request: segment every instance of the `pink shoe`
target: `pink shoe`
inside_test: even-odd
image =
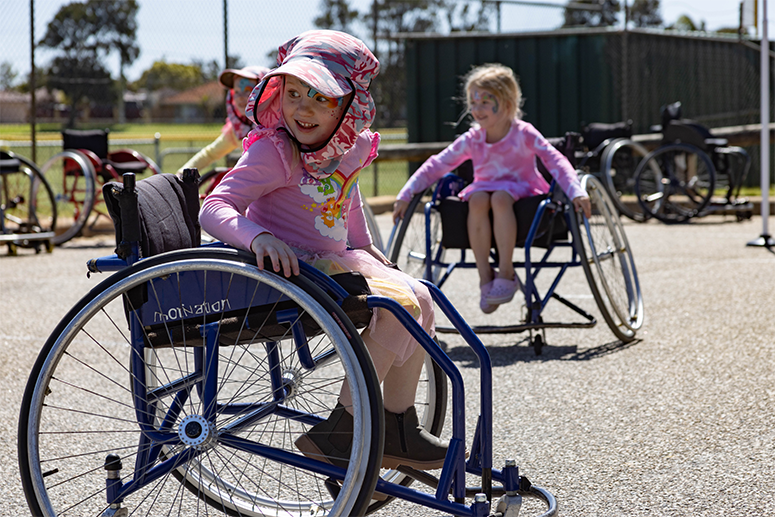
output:
[[[515,274],[514,279],[510,280],[502,278],[497,278],[493,280],[492,285],[486,298],[485,302],[490,305],[497,305],[506,303],[512,300],[517,290],[522,290],[522,285],[517,275]]]
[[[493,281],[488,283],[480,286],[481,295],[480,302],[480,308],[485,314],[489,314],[495,311],[498,307],[498,305],[493,305],[488,303],[487,298],[493,286]]]

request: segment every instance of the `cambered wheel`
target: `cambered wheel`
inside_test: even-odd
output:
[[[108,508],[105,463],[109,454],[117,455],[124,467],[118,474],[123,483],[137,482],[136,490],[125,495],[122,504],[131,515],[238,515],[249,516],[364,515],[380,470],[383,437],[381,396],[373,364],[355,328],[337,305],[315,285],[301,276],[290,280],[256,269],[248,254],[218,250],[187,250],[152,257],[109,277],[90,292],[63,319],[42,349],[24,393],[19,426],[19,461],[25,494],[33,515],[101,515]],[[354,436],[349,466],[335,498],[327,488],[328,475],[323,474],[294,448],[294,441],[334,408],[345,374],[350,381],[354,418]],[[219,331],[219,348],[204,348],[197,327],[214,320]],[[320,361],[312,371],[300,363],[298,346]],[[143,316],[143,326],[129,330],[127,322]],[[294,339],[291,322],[299,322],[304,331]],[[156,434],[141,430],[138,422],[146,420]],[[214,404],[204,404],[209,390],[215,391]],[[206,377],[207,371],[218,371],[215,377]]]
[[[0,154],[3,159],[18,164],[9,167],[14,170],[2,171],[0,177],[0,234],[36,234],[53,232],[57,225],[58,215],[54,192],[42,173],[34,163],[21,156],[11,152],[4,151]],[[33,238],[14,242],[14,246],[30,247],[38,249],[41,242]]]
[[[631,341],[643,322],[643,302],[632,252],[617,210],[602,183],[591,175],[584,175],[581,179],[583,187],[589,196],[592,207],[592,216],[589,220],[581,213],[577,213],[571,225],[575,245],[591,290],[602,316],[615,335],[624,342]]]
[[[57,154],[43,165],[42,172],[52,187],[57,206],[58,220],[53,241],[57,245],[63,244],[79,234],[85,225],[93,209],[97,193],[97,177],[94,167],[91,162],[83,153],[73,150],[68,150]]]
[[[372,238],[373,243],[381,252],[385,253],[384,245],[379,227],[376,220],[373,210],[366,199],[362,197],[362,207],[367,226]]]
[[[397,223],[397,227],[394,231],[395,237],[391,243],[388,258],[398,265],[400,269],[415,278],[422,278],[432,281],[435,285],[440,277],[441,267],[432,267],[430,279],[426,273],[426,235],[430,236],[431,250],[431,257],[435,258],[441,244],[442,230],[440,217],[437,211],[431,209],[430,216],[430,224],[426,229],[426,223],[424,209],[426,201],[424,192],[415,195],[410,202],[405,215],[403,219]]]
[[[716,177],[715,169],[708,155],[698,148],[687,144],[671,144],[663,146],[648,154],[638,166],[635,187],[638,201],[645,212],[665,223],[677,223],[684,222],[693,217],[702,215],[714,192]]]
[[[440,436],[442,431],[446,413],[447,395],[447,377],[441,368],[430,356],[426,355],[425,362],[418,387],[415,403],[420,424],[429,432],[436,436]],[[410,477],[396,470],[381,469],[381,477],[386,481],[404,486],[410,486],[414,480]],[[394,499],[393,497],[384,497],[383,500],[373,500],[368,509],[369,514],[382,508]]]
[[[215,186],[219,184],[222,179],[230,169],[228,168],[223,168],[219,167],[206,172],[199,178],[199,193],[200,201],[204,200],[205,197],[211,193]]]
[[[649,216],[649,212],[644,212],[636,200],[635,193],[635,175],[638,165],[649,152],[642,145],[625,138],[621,138],[613,141],[605,147],[601,159],[601,171],[612,200],[619,212],[629,218],[639,222],[646,220]]]

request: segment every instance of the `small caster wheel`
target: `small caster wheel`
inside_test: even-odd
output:
[[[534,349],[535,355],[539,356],[542,355],[542,349],[544,345],[544,342],[543,338],[541,334],[538,334],[533,338],[532,345]]]
[[[50,240],[45,242],[45,247],[47,253],[52,253],[55,247],[55,245]]]
[[[12,243],[8,243],[8,255],[11,256],[17,256],[18,254],[18,249],[17,245]]]

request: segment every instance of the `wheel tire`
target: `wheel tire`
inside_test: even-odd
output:
[[[414,196],[408,205],[406,213],[403,219],[397,223],[397,227],[394,231],[395,237],[391,243],[388,257],[390,261],[396,263],[401,270],[415,278],[423,278],[437,284],[441,274],[441,267],[432,267],[430,277],[427,273],[426,262],[426,229],[424,209],[425,203],[424,198],[426,193],[419,193]],[[435,258],[441,245],[442,230],[441,225],[441,219],[437,211],[431,209],[429,230],[431,242],[431,256]]]
[[[418,387],[415,405],[420,423],[426,430],[435,436],[440,436],[443,428],[445,418],[448,392],[447,377],[441,368],[430,356],[426,354],[425,363]],[[396,470],[389,470],[383,469],[380,476],[386,481],[404,486],[409,486],[413,483],[414,479]],[[366,514],[370,514],[382,508],[396,498],[387,496],[383,501],[373,500]]]
[[[642,222],[649,218],[650,214],[643,211],[641,206],[637,203],[635,193],[635,180],[637,167],[648,153],[647,149],[641,145],[626,138],[621,138],[613,141],[604,148],[601,159],[601,170],[612,201],[620,213],[635,221]],[[630,198],[633,203],[626,203]]]
[[[250,254],[211,249],[178,251],[149,258],[112,275],[92,290],[62,320],[44,346],[34,366],[23,397],[19,426],[19,457],[22,482],[32,515],[56,515],[65,507],[77,515],[101,514],[107,507],[104,461],[109,452],[118,452],[125,466],[121,479],[139,478],[133,470],[139,451],[150,451],[159,462],[186,448],[174,439],[185,417],[208,414],[201,406],[198,376],[196,343],[176,340],[173,347],[166,338],[183,327],[175,318],[180,311],[211,306],[214,321],[223,320],[213,304],[234,307],[239,299],[253,301],[256,297],[287,310],[299,309],[306,330],[311,321],[324,331],[307,342],[314,356],[333,347],[338,358],[310,371],[302,369],[285,336],[274,338],[280,350],[278,365],[286,394],[283,404],[292,415],[273,414],[250,420],[231,430],[258,402],[272,407],[275,390],[267,381],[276,368],[270,368],[265,343],[254,338],[262,335],[263,325],[246,324],[244,310],[229,311],[237,320],[238,338],[231,338],[223,326],[219,354],[217,429],[198,456],[171,467],[189,490],[180,490],[180,482],[167,474],[127,495],[123,503],[133,513],[188,515],[201,513],[202,500],[210,505],[207,515],[309,514],[314,507],[326,508],[330,515],[363,515],[367,509],[381,462],[384,427],[380,388],[372,363],[359,335],[337,304],[304,276],[288,280],[271,273],[258,271]],[[292,442],[312,425],[309,414],[325,418],[336,403],[339,384],[346,374],[351,380],[354,416],[353,454],[338,497],[332,498],[325,488],[327,476],[234,446],[235,439],[258,442],[273,451],[298,454]],[[145,346],[142,360],[131,345],[126,321],[137,316],[140,306],[159,317],[170,317],[151,329],[146,325],[139,336],[154,346]],[[169,415],[170,444],[156,447],[144,437],[136,418],[150,418],[159,429],[162,415]],[[184,291],[201,279],[197,298],[187,298]],[[143,394],[143,385],[155,389],[156,396]],[[155,400],[155,405],[136,405],[136,401]],[[140,371],[151,380],[141,383]],[[277,298],[277,292],[290,299],[285,302]],[[247,284],[231,281],[242,276]],[[213,286],[223,287],[216,297]],[[169,288],[166,298],[159,290]],[[248,408],[232,404],[253,404]]]
[[[714,192],[716,180],[716,172],[710,157],[697,147],[686,144],[669,144],[661,147],[650,153],[640,163],[636,172],[635,188],[638,201],[645,212],[665,223],[680,223],[701,215],[709,203]]]
[[[581,213],[574,214],[571,218],[571,228],[576,250],[579,255],[590,288],[597,305],[604,319],[617,338],[624,342],[633,340],[637,331],[643,324],[643,301],[632,252],[616,208],[606,190],[598,179],[590,175],[584,175],[581,179],[582,186],[589,196],[592,206],[592,218],[588,219]]]
[[[381,252],[385,253],[384,245],[379,227],[376,221],[374,213],[371,207],[366,200],[362,198],[362,207],[367,226],[372,238],[373,243]]]
[[[18,172],[8,172],[0,175],[0,213],[3,219],[0,223],[1,233],[10,234],[35,234],[52,232],[56,228],[58,215],[55,197],[50,185],[41,171],[34,163],[19,155],[8,151],[2,153],[20,162]],[[17,241],[14,245],[39,249],[41,241],[33,238]]]
[[[41,169],[52,188],[56,202],[58,217],[58,225],[55,229],[55,236],[51,241],[56,245],[61,245],[79,234],[85,225],[93,209],[97,195],[97,175],[91,162],[83,153],[73,150],[69,150],[57,154],[44,164]]]
[[[200,201],[210,194],[215,187],[215,186],[219,184],[223,177],[231,169],[215,168],[209,171],[208,171],[201,176],[199,180],[199,193]]]

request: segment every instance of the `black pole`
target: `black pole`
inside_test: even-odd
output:
[[[30,49],[31,55],[30,62],[31,66],[30,81],[29,81],[31,96],[30,123],[31,125],[31,158],[33,162],[37,162],[36,153],[36,100],[35,55],[34,17],[34,0],[30,0]]]
[[[224,68],[229,68],[228,40],[228,0],[223,0],[223,20],[224,50]]]

